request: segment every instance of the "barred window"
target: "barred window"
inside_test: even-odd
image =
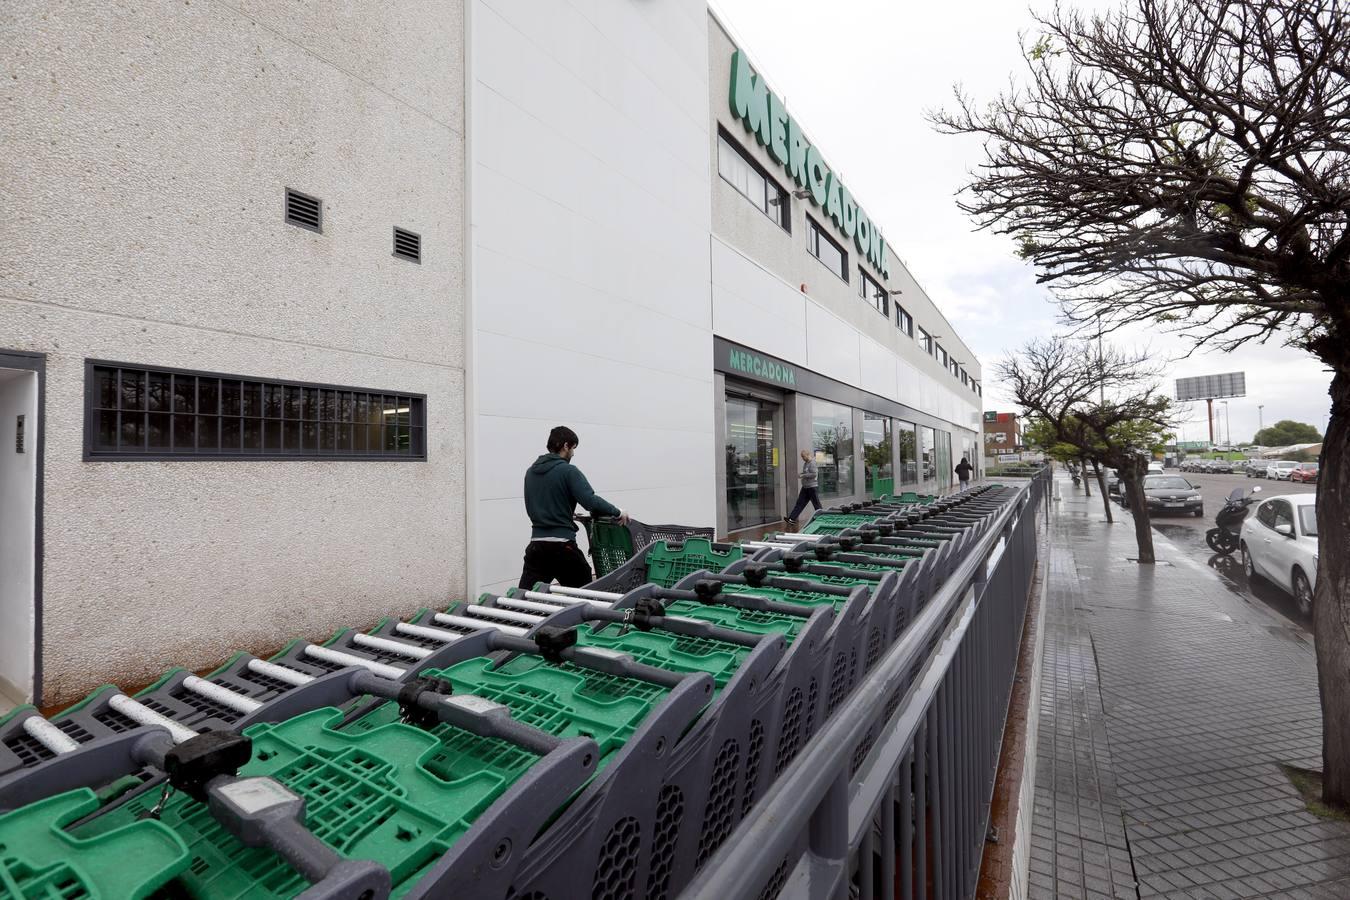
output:
[[[425,396],[330,385],[290,382],[169,369],[153,369],[91,361],[86,364],[86,458],[205,459],[426,459]]]

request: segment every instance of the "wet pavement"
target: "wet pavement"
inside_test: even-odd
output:
[[[1204,503],[1204,516],[1200,518],[1170,515],[1149,517],[1154,529],[1167,538],[1191,558],[1205,565],[1215,572],[1217,582],[1248,602],[1261,604],[1299,628],[1311,633],[1311,619],[1301,614],[1291,596],[1264,580],[1254,585],[1249,584],[1242,568],[1240,554],[1227,555],[1214,553],[1205,542],[1205,532],[1214,527],[1214,518],[1228,496],[1236,488],[1247,490],[1260,486],[1262,498],[1290,494],[1315,492],[1316,485],[1256,479],[1238,475],[1187,473],[1170,468],[1166,474],[1179,474],[1201,490]],[[1128,514],[1117,505],[1113,510],[1118,520],[1128,521]],[[1076,489],[1067,483],[1062,489],[1066,495]],[[1101,510],[1100,500],[1094,494],[1097,510]]]
[[[1064,479],[1053,507],[1050,542],[1029,896],[1034,898],[1169,897],[1350,897],[1350,825],[1312,815],[1280,766],[1320,767],[1321,732],[1315,667],[1310,636],[1271,607],[1273,601],[1232,581],[1241,574],[1209,563],[1201,528],[1155,535],[1159,565],[1142,567],[1128,560],[1136,553],[1128,514],[1106,526],[1098,497],[1087,500]]]

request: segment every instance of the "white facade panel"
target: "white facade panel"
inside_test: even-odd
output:
[[[914,367],[904,360],[897,357],[895,363],[898,393],[896,399],[901,403],[916,409],[922,409],[922,400],[921,375]]]
[[[814,302],[808,305],[806,310],[807,344],[807,367],[819,373],[856,387],[862,384],[859,343],[861,336],[857,330]]]
[[[801,293],[714,236],[712,242],[713,327],[716,334],[785,359],[804,362],[806,358],[806,306],[810,301]]]
[[[860,388],[869,392],[888,399],[898,401],[897,373],[894,353],[863,334],[859,339],[861,378]]]
[[[635,5],[619,0],[572,2],[473,0],[469,141],[473,228],[472,331],[473,453],[477,491],[471,510],[471,578],[475,587],[514,585],[530,531],[521,496],[524,470],[543,450],[549,427],[566,423],[582,438],[576,462],[600,494],[644,521],[712,522],[715,509],[709,220],[706,11],[701,1]]]

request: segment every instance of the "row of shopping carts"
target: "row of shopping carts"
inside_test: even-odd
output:
[[[674,897],[901,634],[1000,510],[1023,491],[990,485],[948,498],[892,498],[820,512],[802,532],[729,545],[702,538],[657,542],[587,589],[546,586],[489,595],[362,631],[344,630],[322,644],[297,640],[268,660],[242,653],[206,676],[178,670],[133,695],[108,685],[50,718],[27,706],[0,720],[0,896],[28,898],[320,898],[441,897],[540,900]],[[849,747],[855,769],[870,747]]]

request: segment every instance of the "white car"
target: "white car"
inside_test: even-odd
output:
[[[1148,463],[1147,474],[1164,474],[1164,468],[1162,462],[1152,461]]]
[[[1297,465],[1294,461],[1281,460],[1270,463],[1267,467],[1267,478],[1277,480],[1289,480],[1290,474]]]
[[[1314,493],[1270,497],[1265,500],[1243,522],[1240,535],[1240,546],[1244,569],[1249,581],[1264,577],[1293,596],[1302,614],[1311,614],[1316,580],[1318,553],[1318,536]]]

